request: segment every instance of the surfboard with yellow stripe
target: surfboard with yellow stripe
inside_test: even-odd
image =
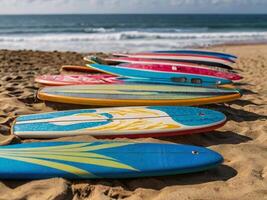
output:
[[[199,105],[215,103],[220,103],[234,100],[241,97],[240,91],[233,89],[217,88],[201,87],[181,86],[154,84],[140,84],[135,83],[131,84],[120,84],[98,85],[78,85],[68,86],[46,87],[38,91],[38,98],[42,100],[54,102],[85,105],[108,106],[139,106],[162,105]]]
[[[87,135],[91,135],[95,137],[102,138],[129,137],[127,138],[150,137],[154,137],[171,136],[204,132],[210,131],[220,127],[227,121],[225,115],[219,112],[207,109],[190,107],[176,106],[150,106],[146,107],[120,107],[110,108],[88,109],[75,110],[26,115],[18,117],[12,127],[12,133],[22,138],[56,138],[66,136]]]
[[[223,159],[222,156],[215,152],[205,148],[186,145],[147,143],[121,142],[100,141],[95,142],[45,142],[31,143],[3,146],[0,147],[0,175],[1,179],[39,179],[57,177],[61,177],[71,179],[86,179],[109,178],[126,178],[150,176],[170,175],[200,171],[215,167],[221,163]]]

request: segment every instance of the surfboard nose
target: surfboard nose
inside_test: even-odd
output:
[[[169,115],[172,116],[172,119],[179,123],[181,123],[186,126],[202,126],[214,124],[218,124],[222,123],[226,120],[226,116],[222,113],[218,111],[210,110],[212,109],[199,108],[184,106],[154,106],[156,107],[151,106],[150,108],[157,109],[163,111]],[[180,116],[179,114],[175,115],[175,113],[180,113]],[[183,115],[181,115],[182,112]]]
[[[212,150],[202,147],[200,147],[187,145],[182,147],[186,148],[184,149],[184,153],[185,154],[181,155],[177,152],[177,153],[175,157],[176,158],[169,162],[173,165],[174,169],[175,167],[179,166],[172,163],[174,162],[178,162],[180,163],[179,167],[181,167],[181,169],[186,169],[182,171],[179,172],[182,173],[186,173],[202,171],[210,169],[215,167],[221,164],[224,160],[222,156],[218,153]]]
[[[194,161],[198,163],[198,167],[202,169],[202,170],[206,170],[207,169],[212,168],[222,163],[224,159],[223,158],[220,154],[212,150],[206,148],[196,147],[190,152],[193,153],[191,154],[196,156]]]

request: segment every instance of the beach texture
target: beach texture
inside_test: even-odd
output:
[[[210,133],[155,139],[150,138],[137,140],[145,142],[170,142],[205,146],[222,154],[225,160],[223,164],[217,168],[205,172],[173,176],[116,180],[95,180],[71,181],[59,178],[31,181],[14,181],[0,180],[0,199],[25,199],[29,200],[38,199],[64,200],[69,199],[94,199],[98,200],[115,199],[154,199],[158,200],[175,199],[224,199],[267,199],[267,45],[241,45],[239,46],[219,46],[212,49],[237,55],[239,59],[234,67],[244,78],[235,85],[243,89],[244,95],[241,99],[225,104],[205,106],[209,108],[221,111],[227,115],[228,121],[224,127]],[[34,76],[48,74],[59,74],[61,65],[69,64],[74,65],[83,65],[82,54],[67,52],[63,53],[59,52],[15,51],[0,50],[0,130],[0,145],[38,141],[38,140],[23,140],[10,135],[10,126],[17,115],[54,111],[57,107],[46,106],[43,102],[36,99],[35,94],[38,89],[38,85],[34,83]],[[91,141],[96,139],[89,136],[79,136],[57,139],[52,141]]]

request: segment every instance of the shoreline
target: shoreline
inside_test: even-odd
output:
[[[232,44],[230,45],[217,45],[206,48],[238,55],[238,59],[234,67],[245,78],[235,84],[245,92],[241,99],[224,104],[204,106],[222,112],[227,115],[228,121],[225,126],[209,133],[155,139],[151,138],[139,139],[137,141],[162,143],[167,142],[197,145],[207,147],[220,153],[224,158],[224,163],[217,168],[204,172],[182,175],[116,180],[106,180],[70,181],[58,178],[30,181],[0,181],[1,199],[21,199],[34,198],[38,195],[38,199],[82,199],[87,198],[99,200],[112,198],[137,199],[185,199],[264,199],[267,182],[267,154],[266,150],[267,138],[266,134],[267,128],[267,44]],[[35,93],[38,88],[37,84],[33,82],[35,76],[43,74],[59,74],[61,65],[67,64],[80,65],[86,63],[82,59],[85,53],[72,52],[19,50],[14,51],[8,50],[0,50],[0,72],[1,76],[0,83],[0,145],[5,145],[13,143],[40,141],[49,141],[47,140],[20,140],[10,134],[11,124],[17,115],[55,111],[55,109],[46,105],[41,101],[35,99]],[[50,141],[92,141],[96,139],[89,136],[78,136],[55,139]]]

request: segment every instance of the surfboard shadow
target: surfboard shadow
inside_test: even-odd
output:
[[[258,114],[256,113],[241,109],[237,109],[232,107],[228,107],[227,109],[221,111],[225,113],[227,116],[228,120],[232,120],[236,122],[250,121],[265,120],[267,119],[267,116],[265,115]]]
[[[235,108],[230,105],[235,104],[236,104],[243,107],[244,106],[250,105],[261,106],[260,104],[256,104],[248,100],[236,100],[238,101],[230,102],[229,106],[218,105],[214,105],[200,106],[206,108],[216,110],[222,112],[227,116],[227,121],[232,120],[236,122],[250,121],[265,120],[267,119],[267,115],[263,115],[252,112],[247,110],[239,109]]]
[[[232,131],[210,131],[212,132],[195,134],[181,136],[171,137],[163,137],[158,139],[162,140],[179,144],[188,144],[192,145],[208,147],[210,146],[222,144],[237,144],[244,143],[248,141],[252,140],[252,138],[246,136],[240,135]]]
[[[102,108],[99,106],[94,106],[86,105],[70,104],[62,103],[52,102],[46,101],[44,102],[46,106],[53,108],[55,110],[61,111],[62,110],[67,110],[82,109],[98,108]]]
[[[221,165],[216,168],[205,171],[188,174],[183,174],[167,176],[155,177],[149,177],[129,179],[118,179],[114,180],[110,179],[94,180],[89,180],[75,181],[75,183],[86,183],[90,185],[101,185],[111,187],[121,187],[127,191],[134,191],[139,188],[146,189],[160,190],[166,187],[172,186],[183,185],[190,185],[199,184],[217,181],[226,181],[236,176],[237,175],[237,171],[231,167],[226,165]]]
[[[201,172],[194,173],[190,174],[185,174],[170,176],[159,177],[146,179],[143,179],[137,182],[138,181],[131,181],[135,184],[132,184],[130,180],[129,182],[124,184],[127,185],[129,190],[137,190],[135,189],[140,188],[151,189],[160,190],[166,187],[172,186],[183,185],[191,185],[200,184],[217,181],[226,181],[236,176],[238,172],[233,168],[229,166],[225,165],[221,165],[217,167],[217,168]],[[155,183],[156,181],[156,184],[152,184],[150,183]],[[155,179],[157,180],[152,180]]]

